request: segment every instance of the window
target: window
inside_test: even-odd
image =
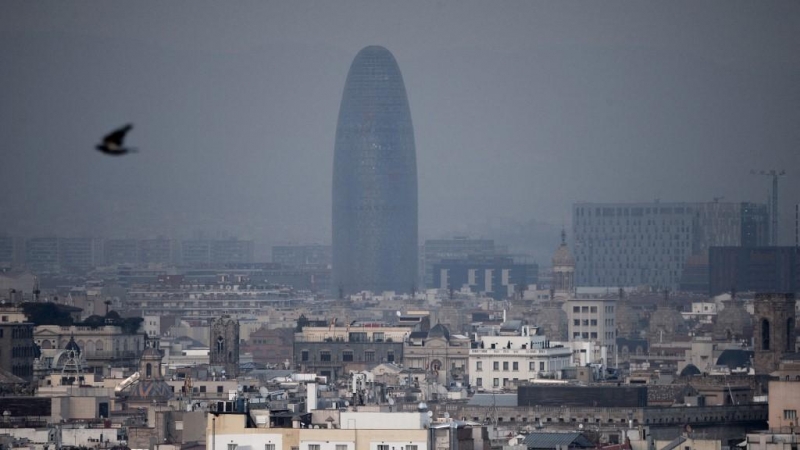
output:
[[[416,445],[406,445],[405,448],[405,450],[418,450],[418,446]]]
[[[353,353],[352,351],[344,351],[342,354],[342,361],[345,362],[351,362],[354,360]]]
[[[377,444],[377,450],[389,450],[389,445],[383,445],[379,444],[378,446]]]
[[[482,371],[482,363],[481,361],[477,361],[476,364],[476,371]]]
[[[336,444],[335,450],[347,450],[347,445],[345,444]]]
[[[476,380],[476,386],[482,386],[482,378],[478,377]]]
[[[580,311],[580,307],[578,306],[574,306],[573,309],[573,313],[579,313]]]
[[[383,332],[377,332],[373,333],[373,338],[374,342],[384,342],[385,338],[385,336]]]
[[[301,353],[301,361],[308,361],[309,359],[309,354],[308,350],[303,350]]]
[[[387,352],[387,362],[391,362],[390,363],[395,361],[394,351],[391,351],[391,350]]]
[[[529,363],[529,371],[535,371],[535,361],[534,363],[533,361]]]
[[[364,355],[364,359],[366,362],[370,362],[374,361],[375,357],[375,352],[373,351],[365,351]]]
[[[540,367],[539,368],[540,371],[544,371],[545,369],[545,362],[543,361],[542,360],[539,364]]]
[[[493,387],[499,387],[499,378],[494,378],[493,381]]]
[[[227,449],[230,450],[236,450],[238,444],[233,443],[229,443],[228,445],[227,443]]]
[[[309,444],[308,446],[308,450],[320,450],[320,445],[318,444]]]
[[[223,393],[223,387],[224,386],[221,385],[217,386],[217,393]]]
[[[320,354],[320,361],[326,362],[330,362],[331,360],[331,355],[330,351],[321,351]]]
[[[598,310],[596,306],[591,306],[590,308],[590,312],[593,313],[597,313],[598,311]]]
[[[263,450],[276,450],[276,444],[265,444],[265,449]]]
[[[583,313],[587,313],[589,312],[589,308],[588,306],[585,306],[581,307],[581,312]]]
[[[574,319],[573,322],[574,326],[579,326],[580,324],[580,319]]]
[[[497,371],[498,369],[499,371],[499,362],[495,361],[494,363],[493,361],[493,370]]]
[[[509,369],[509,363],[506,361],[504,361],[503,364],[503,371],[508,371]]]
[[[796,410],[785,410],[784,409],[783,414],[785,420],[794,420],[798,417],[797,416]]]
[[[598,324],[598,323],[597,319],[591,319],[590,321],[590,325],[595,326],[599,325]]]
[[[592,332],[591,331],[590,336],[593,339],[597,339],[598,337],[598,333],[596,332]]]
[[[513,362],[512,365],[512,370],[514,371],[518,371],[519,369],[519,363],[517,362]]]
[[[201,393],[205,393],[206,391],[206,387],[205,385],[201,385],[199,388]]]

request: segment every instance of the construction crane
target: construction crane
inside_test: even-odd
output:
[[[786,171],[782,170],[768,169],[770,170],[759,170],[761,171],[751,170],[751,174],[767,176],[772,178],[772,183],[770,213],[771,218],[770,239],[770,243],[773,247],[778,245],[778,178],[786,175]]]

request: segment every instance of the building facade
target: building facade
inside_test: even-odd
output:
[[[210,341],[209,362],[210,366],[219,366],[224,369],[227,377],[234,378],[238,375],[239,369],[240,347],[240,326],[239,321],[227,316],[211,320],[210,326],[209,343]]]
[[[709,253],[709,295],[717,295],[734,290],[740,292],[798,292],[800,288],[800,247],[712,247]]]
[[[423,257],[421,261],[422,287],[427,288],[436,287],[434,280],[434,265],[444,260],[465,259],[476,256],[481,257],[490,257],[496,255],[497,251],[493,240],[487,239],[472,239],[465,237],[455,237],[451,239],[430,239],[425,241],[423,248]]]
[[[469,371],[471,384],[479,389],[490,390],[508,389],[520,382],[544,378],[558,378],[561,370],[572,365],[572,349],[560,346],[551,346],[549,340],[544,336],[535,335],[535,330],[527,326],[509,326],[507,321],[497,335],[480,336],[476,346],[469,351]]]
[[[386,48],[370,45],[359,52],[351,65],[344,88],[338,119],[334,156],[332,230],[333,290],[345,295],[362,291],[407,293],[417,289],[418,243],[417,172],[413,127],[402,75],[394,57]]]
[[[381,363],[401,363],[403,359],[404,342],[415,329],[407,327],[391,327],[378,324],[355,323],[350,326],[338,326],[334,322],[328,327],[306,326],[294,334],[294,366],[305,372],[309,372],[335,379],[347,374],[351,370],[365,370]]]
[[[794,294],[763,294],[756,294],[754,305],[755,328],[754,337],[755,368],[756,374],[768,374],[778,369],[782,357],[786,354],[795,352],[797,335],[796,320],[795,298]]]
[[[3,305],[0,309],[0,367],[18,377],[30,382],[33,376],[33,364],[37,354],[33,338],[34,325],[28,322],[19,308]]]
[[[755,243],[765,238],[763,209],[758,204],[713,202],[703,203],[654,203],[578,203],[573,206],[573,228],[575,240],[576,278],[577,286],[602,286],[613,287],[646,285],[659,288],[678,289],[686,260],[693,255],[703,255],[714,246],[736,246]]]
[[[483,293],[495,299],[506,299],[515,295],[538,281],[538,265],[531,263],[515,263],[512,258],[502,257],[493,257],[487,258],[474,257],[466,259],[455,259],[442,261],[433,265],[434,288],[458,291],[467,286],[472,292]]]
[[[406,341],[403,350],[403,363],[406,368],[424,370],[432,374],[439,383],[447,385],[452,381],[465,381],[468,374],[468,365],[471,340],[467,337],[462,335],[452,335],[447,327],[441,324],[437,324],[428,331],[413,332]]]
[[[588,341],[597,344],[592,347],[601,353],[589,356],[591,361],[608,365],[615,363],[613,359],[616,349],[616,306],[617,302],[615,298],[601,298],[595,299],[571,298],[566,303],[566,307],[568,322],[568,335],[570,341]],[[605,351],[605,357],[601,352]]]

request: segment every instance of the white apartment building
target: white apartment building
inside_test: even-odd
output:
[[[560,370],[572,365],[572,349],[564,347],[552,346],[545,336],[536,335],[536,329],[519,324],[508,326],[515,322],[506,322],[495,335],[480,336],[477,347],[470,350],[469,359],[470,380],[474,386],[488,390],[498,390],[520,381],[529,381],[541,378],[560,377]]]
[[[614,358],[616,341],[616,298],[578,298],[568,300],[565,306],[568,318],[568,334],[570,342],[579,341],[587,341],[594,342],[595,355],[591,355],[591,362],[609,365],[616,362]],[[604,357],[603,352],[608,355],[608,358]],[[601,359],[612,359],[612,361],[606,361]]]

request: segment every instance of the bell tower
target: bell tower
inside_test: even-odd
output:
[[[754,338],[755,370],[757,374],[768,374],[778,369],[780,361],[785,354],[795,352],[797,334],[796,327],[795,296],[791,293],[760,293],[755,295],[754,312],[755,321]]]
[[[209,364],[213,366],[221,366],[225,372],[227,378],[234,378],[238,375],[239,365],[239,354],[240,328],[238,320],[233,319],[226,315],[212,320],[210,326],[210,337],[209,342],[210,346],[209,359]]]

